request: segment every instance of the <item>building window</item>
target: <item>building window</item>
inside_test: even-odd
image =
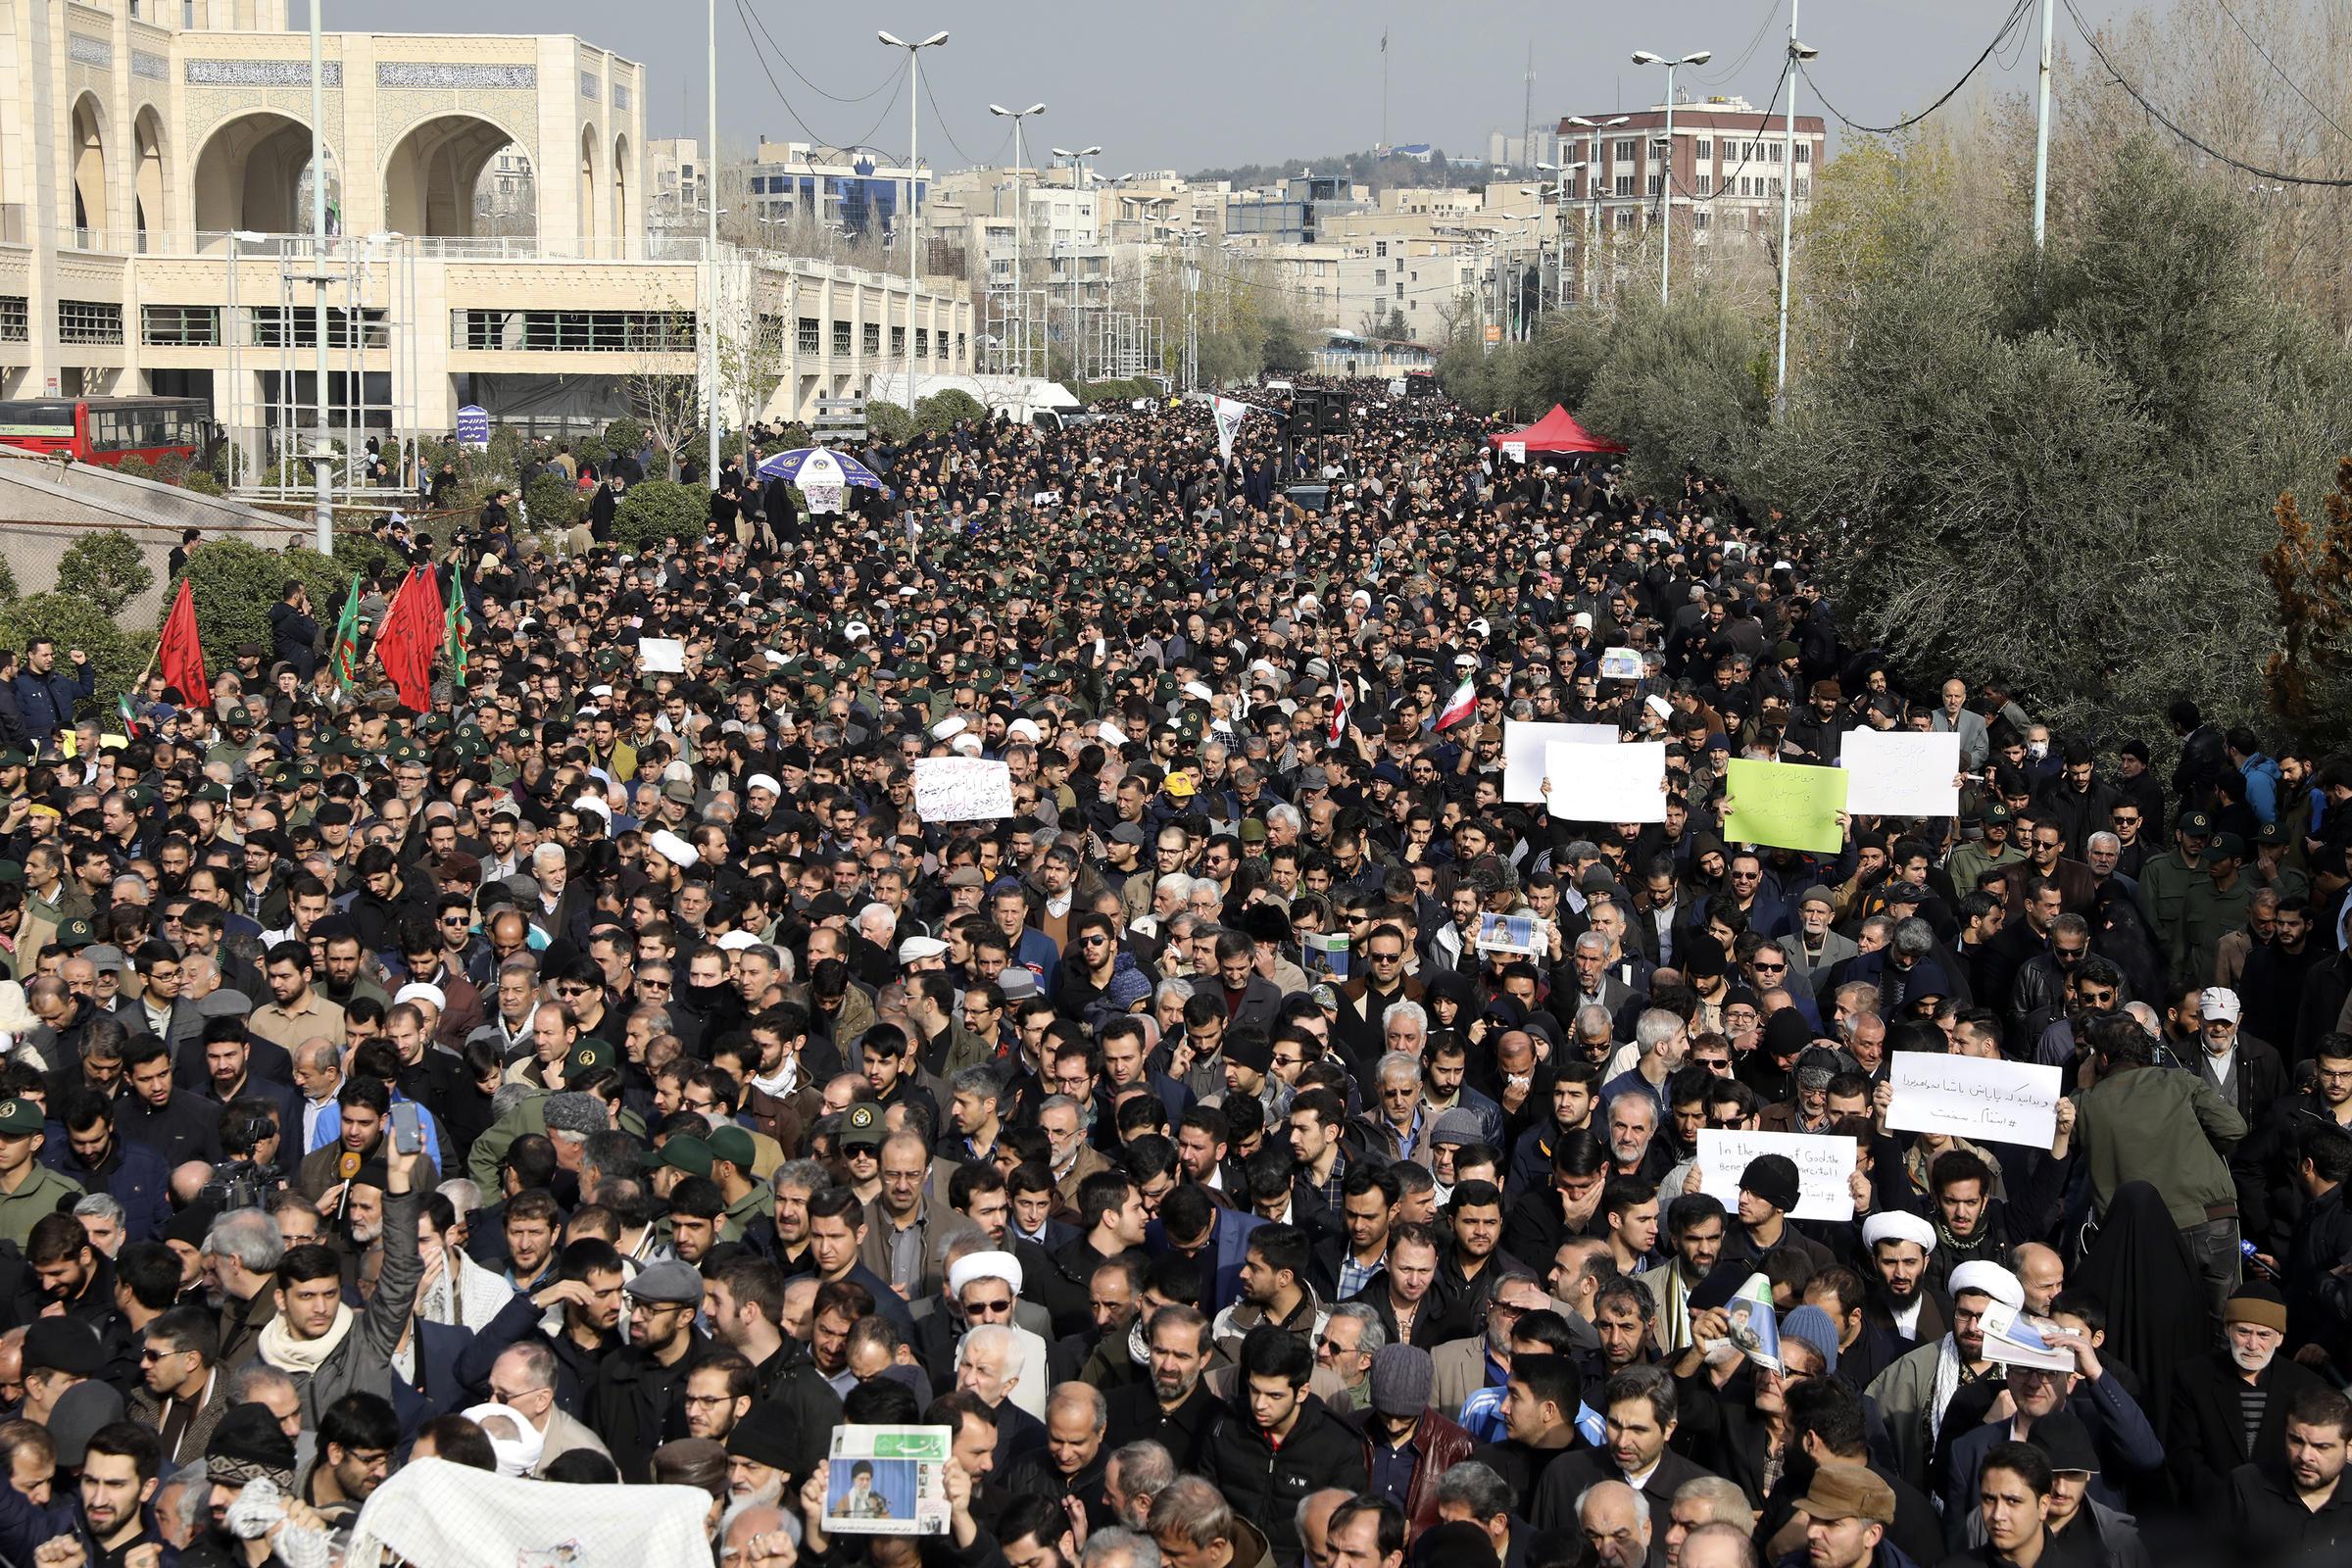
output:
[[[1768,161],[1777,163],[1783,161],[1783,145],[1779,142],[1768,143]]]
[[[1794,182],[1794,193],[1796,198],[1800,200],[1809,199],[1809,179],[1800,175]]]
[[[494,352],[653,352],[691,353],[695,345],[695,313],[466,310],[452,312],[452,347]],[[285,347],[277,314],[255,312],[250,322],[258,346]],[[381,346],[385,339],[379,312],[368,312],[362,331],[364,345]],[[297,318],[301,345],[316,345],[316,332],[306,312]],[[339,312],[329,318],[329,346],[344,346],[345,333]]]
[[[1634,212],[1630,209],[1617,209],[1614,215],[1616,227],[1620,230],[1631,230],[1634,225]]]
[[[1801,164],[1808,164],[1810,160],[1810,154],[1811,148],[1809,143],[1799,142],[1795,148],[1795,162]]]
[[[890,342],[890,354],[893,359],[902,358],[906,356],[906,330],[904,326],[895,325],[891,327]]]
[[[1387,282],[1387,273],[1385,269],[1376,270],[1375,284],[1376,288],[1386,287]]]
[[[960,361],[967,356],[967,334],[959,330],[956,335],[955,346],[956,359]]]
[[[1405,284],[1400,280],[1395,286],[1396,299],[1401,300],[1405,297]]]
[[[1713,155],[1713,144],[1710,138],[1699,138],[1694,143],[1694,157],[1700,160],[1712,159]]]
[[[867,357],[879,356],[881,349],[881,337],[880,322],[865,322],[861,324],[860,339],[860,353]]]
[[[1623,139],[1615,143],[1613,157],[1615,161],[1630,162],[1636,157],[1637,143],[1634,139]]]
[[[796,353],[813,356],[821,352],[822,344],[819,318],[803,317],[798,318],[796,333]]]
[[[23,296],[0,296],[0,342],[28,342],[28,314],[27,299]]]
[[[1634,176],[1628,172],[1615,175],[1614,188],[1614,195],[1621,197],[1634,195]]]
[[[930,334],[928,328],[918,326],[915,330],[915,347],[914,354],[917,359],[925,359],[930,357]]]
[[[1660,172],[1647,175],[1646,190],[1649,196],[1655,197],[1662,194],[1664,174]]]
[[[216,346],[220,344],[220,312],[214,306],[142,306],[142,341],[150,346]]]
[[[1696,194],[1703,197],[1711,194],[1712,188],[1712,175],[1704,171],[1695,174],[1695,188]]]
[[[845,320],[836,320],[831,323],[830,344],[833,355],[847,358],[852,352],[852,323]]]
[[[1375,256],[1381,258],[1386,258],[1388,254],[1388,246],[1386,241],[1377,241],[1375,247]]]
[[[121,344],[124,341],[122,307],[115,303],[61,300],[58,306],[58,331],[61,342],[83,344]]]
[[[1704,229],[1709,226],[1710,214],[1704,210],[1700,210],[1693,213],[1692,217],[1693,228]]]
[[[318,329],[314,311],[304,309],[289,313],[273,308],[251,308],[247,313],[250,341],[260,347],[317,347]],[[361,328],[361,347],[376,348],[389,346],[382,310],[364,311]],[[341,349],[352,347],[348,312],[334,307],[327,316],[328,347]],[[545,315],[585,316],[599,313],[520,313],[526,317],[535,314]]]
[[[1769,194],[1777,199],[1783,194],[1784,181],[1779,177],[1770,177],[1769,182],[1770,190]]]

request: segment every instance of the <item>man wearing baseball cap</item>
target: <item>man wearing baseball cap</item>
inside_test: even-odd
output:
[[[38,1220],[83,1194],[83,1188],[70,1177],[41,1163],[37,1156],[45,1134],[45,1116],[40,1104],[29,1099],[18,1098],[0,1102],[0,1238],[22,1250]]]

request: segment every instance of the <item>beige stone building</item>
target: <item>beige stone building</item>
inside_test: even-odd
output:
[[[857,392],[874,370],[969,369],[973,328],[967,293],[933,279],[910,296],[906,279],[726,248],[713,259],[697,239],[649,235],[645,68],[568,35],[326,34],[321,77],[329,208],[324,242],[314,237],[310,201],[313,83],[309,33],[289,30],[288,0],[19,0],[0,14],[0,396],[172,394],[210,397],[219,420],[259,440],[314,417],[318,280],[327,294],[329,424],[341,434],[442,434],[464,404],[557,429],[621,413],[632,380],[697,373],[699,333],[716,329],[729,415],[806,416],[816,398]]]

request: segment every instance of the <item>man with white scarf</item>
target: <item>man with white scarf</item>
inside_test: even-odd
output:
[[[1982,1318],[1987,1303],[1997,1301],[2016,1311],[2024,1307],[2024,1288],[2009,1270],[1987,1260],[1973,1260],[1955,1267],[1948,1281],[1953,1300],[1951,1332],[1912,1350],[1883,1370],[1865,1391],[1884,1413],[1900,1474],[1915,1487],[1927,1490],[1931,1460],[1938,1439],[1943,1416],[1960,1387],[1995,1372],[1995,1364],[1985,1358]]]

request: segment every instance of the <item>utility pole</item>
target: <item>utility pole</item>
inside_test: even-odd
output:
[[[1790,0],[1789,35],[1785,74],[1788,103],[1784,134],[1784,162],[1775,396],[1776,410],[1785,416],[1787,408],[1788,307],[1792,254],[1793,190],[1795,181],[1795,132],[1797,78],[1801,62],[1816,57],[1819,52],[1801,43],[1797,36],[1798,0]]]
[[[700,359],[707,377],[706,417],[709,443],[708,487],[715,492],[719,484],[720,453],[719,361],[718,348],[719,315],[716,293],[719,273],[716,82],[716,0],[709,0],[707,26],[707,122],[710,140],[703,157],[704,183],[708,186],[705,277],[705,305]]]
[[[2041,27],[2038,69],[2036,131],[2033,208],[2034,244],[2038,256],[2044,248],[2048,169],[2048,151],[2053,55],[2054,0],[2040,0]]]
[[[992,103],[988,105],[991,115],[1014,120],[1015,164],[1013,171],[1015,201],[1015,335],[1019,344],[1020,363],[1019,375],[1028,375],[1028,322],[1024,276],[1024,234],[1027,219],[1024,182],[1025,149],[1022,122],[1045,111],[1045,103],[1039,102],[1016,112]]]
[[[335,458],[327,436],[329,422],[326,184],[328,174],[323,134],[324,96],[323,85],[322,0],[312,0],[310,8],[312,156],[313,277],[315,319],[315,367],[317,417],[313,437],[315,549],[321,555],[332,554],[331,466]]]

